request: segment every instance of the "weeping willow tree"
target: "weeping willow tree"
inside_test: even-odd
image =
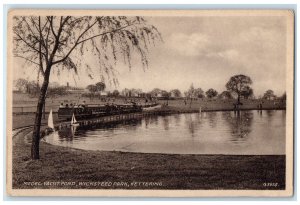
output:
[[[42,79],[37,106],[32,137],[31,156],[32,159],[39,159],[39,147],[42,112],[45,100],[51,73],[59,74],[63,70],[75,71],[76,75],[79,69],[85,69],[84,73],[93,79],[93,66],[97,65],[97,75],[100,75],[102,80],[107,79],[115,84],[118,84],[115,67],[116,63],[121,59],[130,69],[132,64],[131,60],[133,55],[138,55],[143,68],[144,69],[148,67],[148,56],[149,48],[155,44],[157,40],[161,40],[161,35],[154,25],[150,25],[143,17],[113,16],[15,16],[13,21],[14,47],[14,57],[23,58],[28,63],[36,66],[38,75]],[[92,66],[88,59],[90,55],[96,62]]]

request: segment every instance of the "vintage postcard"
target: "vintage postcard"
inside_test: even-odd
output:
[[[293,195],[293,140],[294,30],[294,13],[290,10],[48,10],[23,10],[13,9],[8,13],[7,46],[8,66],[7,73],[7,193],[12,196],[140,196],[148,197],[257,196],[269,197]]]

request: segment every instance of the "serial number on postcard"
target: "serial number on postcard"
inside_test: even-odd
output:
[[[278,183],[270,182],[266,182],[262,184],[264,185],[262,186],[267,187],[276,187],[280,185]]]

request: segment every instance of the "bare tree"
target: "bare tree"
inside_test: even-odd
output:
[[[147,54],[149,46],[153,45],[156,39],[161,39],[160,34],[154,26],[148,25],[145,19],[141,17],[111,16],[15,16],[13,28],[14,40],[14,56],[25,59],[27,63],[37,66],[38,74],[42,76],[42,85],[40,89],[33,131],[32,140],[31,155],[32,159],[39,159],[39,147],[41,120],[43,108],[51,72],[52,71],[58,74],[64,69],[71,70],[77,73],[78,69],[85,69],[88,76],[92,78],[92,68],[90,64],[84,61],[86,56],[92,56],[97,62],[98,72],[101,78],[108,78],[111,83],[118,84],[114,67],[118,59],[122,59],[131,69],[131,55],[136,52],[139,54],[142,65],[144,69],[148,67],[148,61]]]
[[[28,87],[29,81],[25,79],[21,78],[18,79],[14,81],[15,85],[15,87],[19,90],[17,91],[28,92]]]
[[[32,97],[36,97],[39,91],[39,87],[37,82],[33,81],[29,81],[25,79],[21,78],[20,78],[15,81],[15,85],[18,90],[28,94]]]

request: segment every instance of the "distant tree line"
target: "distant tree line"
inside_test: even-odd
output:
[[[103,82],[99,82],[95,84],[91,84],[86,87],[89,93],[82,93],[83,97],[91,97],[89,98],[100,97],[104,95],[108,97],[117,97],[121,96],[126,97],[160,98],[163,99],[184,98],[192,103],[192,100],[207,98],[210,99],[216,98],[221,99],[237,99],[237,103],[241,103],[241,99],[254,99],[254,92],[251,87],[252,81],[250,77],[243,75],[236,75],[231,77],[225,86],[226,90],[220,93],[218,93],[215,89],[211,88],[204,92],[202,88],[195,88],[193,84],[191,84],[190,88],[186,91],[182,93],[179,89],[173,89],[169,91],[163,90],[164,89],[155,88],[149,92],[143,92],[142,89],[138,89],[134,88],[130,89],[126,88],[120,91],[116,89],[112,91],[108,91],[103,94],[106,88],[106,84]],[[26,93],[32,97],[37,97],[40,89],[39,83],[36,81],[30,81],[24,78],[20,78],[14,82],[15,86],[19,92]],[[77,90],[81,88],[75,87],[58,85],[57,81],[49,84],[49,88],[47,91],[47,97],[54,98],[56,97],[70,94],[69,90]],[[258,97],[258,99],[271,100],[275,99],[279,99],[286,100],[286,93],[279,97],[275,95],[274,91],[268,88],[262,96]]]
[[[39,94],[41,88],[38,82],[36,81],[31,81],[21,78],[19,78],[14,82],[15,86],[19,92],[25,93],[32,97],[37,97]],[[71,87],[59,85],[59,84],[55,82],[53,83],[49,83],[49,86],[46,95],[46,97],[54,98],[56,97],[65,95],[69,94],[69,89],[73,89]]]

